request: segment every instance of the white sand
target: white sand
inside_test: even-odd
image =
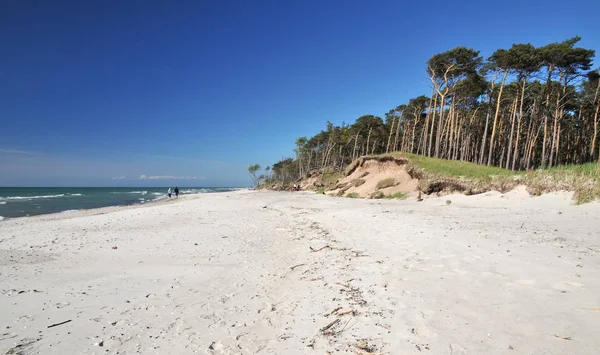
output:
[[[415,201],[356,200],[303,193],[239,192],[200,195],[173,202],[135,208],[118,208],[0,221],[0,354],[324,354],[348,353],[425,354],[598,354],[600,347],[600,203],[572,206],[564,193],[531,198],[520,193],[454,196]],[[72,322],[51,328],[46,326],[68,320]],[[324,333],[320,329],[340,319]],[[329,245],[317,253],[309,250]]]

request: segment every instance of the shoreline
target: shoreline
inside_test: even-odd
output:
[[[158,199],[145,202],[122,205],[116,205],[101,207],[82,209],[65,210],[63,211],[16,217],[12,217],[0,216],[0,222],[4,222],[12,220],[19,220],[25,218],[37,218],[52,216],[56,217],[64,214],[67,217],[76,217],[82,215],[104,214],[124,209],[135,208],[139,208],[147,206],[149,207],[167,203],[180,199],[184,200],[192,197],[193,196],[208,194],[233,192],[247,190],[246,188],[230,188],[233,190],[227,191],[202,192],[187,194],[181,194],[178,199],[174,197],[170,199],[167,197],[163,199]]]

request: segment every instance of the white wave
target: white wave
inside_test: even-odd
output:
[[[83,196],[83,195],[78,193],[76,194],[71,194],[68,196],[77,196],[75,197]]]
[[[221,192],[225,192],[234,191],[242,189],[243,188],[199,188],[197,189],[184,189],[179,191],[183,194],[191,194],[206,193]]]
[[[72,209],[70,210],[65,210],[60,212],[63,213],[69,213],[81,211],[76,209]]]
[[[153,199],[152,202],[154,202],[162,200],[167,199],[167,198],[168,197],[163,195]]]
[[[4,205],[7,203],[4,201],[0,201],[0,205]]]
[[[145,191],[114,191],[109,193],[116,194],[138,194],[145,195],[149,192]]]
[[[4,197],[0,197],[0,200],[28,200],[35,199],[54,198],[63,197],[66,195],[64,194],[58,194],[56,195],[50,195],[30,196],[16,196]]]
[[[166,193],[158,192],[153,192],[152,195],[157,196],[161,196],[165,194]]]
[[[0,216],[0,221],[4,220],[4,217]]]

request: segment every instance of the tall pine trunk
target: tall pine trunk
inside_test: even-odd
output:
[[[507,155],[506,164],[505,168],[508,169],[511,161],[512,143],[514,134],[514,130],[516,117],[517,105],[518,101],[518,97],[515,97],[514,104],[512,105],[511,114],[511,126],[509,138]]]
[[[521,88],[521,95],[519,112],[518,121],[517,133],[514,153],[512,165],[512,169],[514,172],[516,162],[519,157],[519,141],[521,133],[521,126],[523,118],[523,109],[525,89],[527,81],[527,77],[523,78],[523,84]]]
[[[493,152],[494,148],[494,141],[496,130],[497,123],[500,107],[502,94],[504,86],[505,81],[508,74],[508,70],[506,70],[503,77],[499,91],[494,119],[493,123],[492,134],[490,138],[490,147],[487,164],[489,166],[491,165]]]

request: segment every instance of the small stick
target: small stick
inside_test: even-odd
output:
[[[62,325],[68,323],[72,321],[71,319],[58,323],[47,326],[49,327],[46,328],[50,328]]]
[[[342,312],[337,314],[338,318],[339,317],[349,314],[353,314],[354,312],[354,310],[350,310],[348,311]]]
[[[298,267],[300,266],[307,265],[304,263],[302,264],[300,264],[290,267],[291,270],[293,270]]]
[[[332,248],[328,245],[326,245],[318,249],[311,247],[310,248],[311,251],[313,252],[317,252],[327,248]]]
[[[573,339],[569,336],[565,337],[566,336],[553,335],[557,338],[559,338],[565,340],[571,340]]]
[[[321,332],[325,332],[326,331],[336,324],[340,322],[340,318],[337,318],[337,319],[333,321],[323,328],[322,327]]]
[[[334,314],[341,309],[343,308],[341,306],[336,308],[328,314],[324,315],[327,317]]]

